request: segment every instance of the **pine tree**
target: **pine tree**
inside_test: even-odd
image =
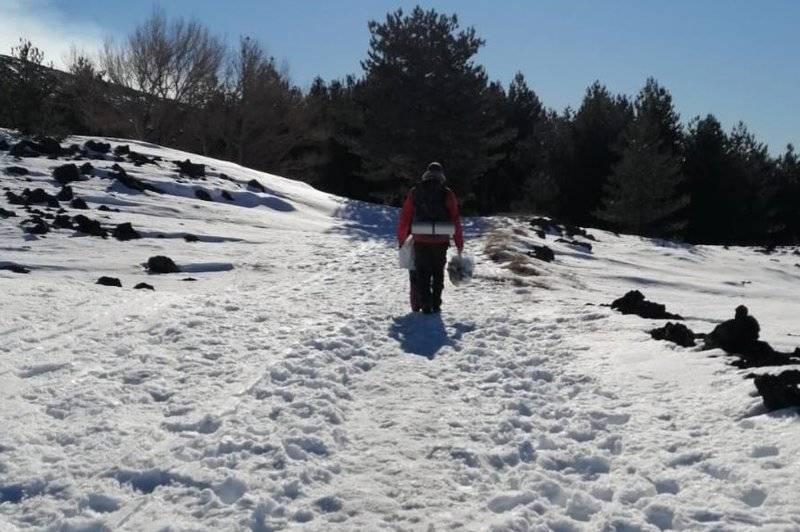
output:
[[[686,224],[673,221],[674,215],[686,206],[687,199],[676,194],[681,177],[680,161],[662,138],[658,122],[648,115],[638,117],[623,135],[624,148],[620,162],[615,165],[614,170],[605,187],[606,196],[603,207],[594,213],[597,217],[623,232],[649,236],[671,236]]]
[[[569,161],[554,174],[560,190],[559,205],[559,215],[576,224],[590,224],[595,222],[591,214],[600,206],[604,185],[614,166],[620,159],[618,144],[620,136],[633,117],[632,106],[626,97],[612,95],[605,86],[596,81],[587,90],[581,105],[571,122],[570,132],[568,136],[561,136],[559,140],[568,144],[557,149],[568,155]]]
[[[728,153],[729,147],[729,140],[720,123],[712,114],[702,119],[696,118],[691,122],[685,140],[685,156],[683,171],[686,178],[686,186],[690,199],[688,215],[687,241],[694,243],[726,243],[725,236],[737,216],[733,191],[729,178],[731,163]]]
[[[468,202],[473,183],[493,165],[497,158],[491,151],[503,141],[496,136],[501,118],[491,104],[492,96],[484,68],[473,61],[483,43],[472,28],[461,30],[456,15],[448,16],[416,7],[408,16],[401,10],[389,14],[384,22],[369,22],[370,46],[367,59],[361,63],[366,75],[357,90],[357,97],[364,110],[366,136],[361,150],[366,162],[365,177],[374,182],[376,190],[386,197],[396,196],[396,191],[404,180],[417,178],[429,162],[436,160],[443,164],[451,187],[459,193],[463,202]]]
[[[543,124],[545,117],[543,106],[534,91],[528,86],[522,73],[518,73],[510,84],[507,93],[498,87],[496,101],[497,113],[503,117],[501,128],[495,133],[506,140],[495,150],[500,156],[497,162],[481,180],[478,196],[479,211],[483,214],[490,214],[509,211],[514,204],[518,204],[524,192],[529,177],[537,171],[542,154],[542,144]]]

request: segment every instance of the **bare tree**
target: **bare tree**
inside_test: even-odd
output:
[[[105,43],[101,62],[107,77],[114,83],[134,90],[141,94],[143,111],[136,121],[137,135],[159,141],[170,139],[179,123],[178,117],[187,109],[203,105],[213,93],[219,82],[219,76],[226,50],[223,42],[211,34],[207,28],[198,22],[179,19],[169,22],[161,9],[154,9],[151,17],[137,27],[124,43],[117,45],[110,40]]]
[[[240,40],[238,51],[232,56],[227,73],[227,100],[229,109],[226,129],[228,140],[227,157],[244,165],[259,165],[275,171],[285,169],[283,165],[293,144],[297,128],[295,123],[302,98],[298,90],[291,85],[286,68],[278,69],[274,59],[268,56],[258,41],[245,37]]]

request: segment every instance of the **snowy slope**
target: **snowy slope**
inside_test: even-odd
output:
[[[470,286],[447,287],[442,317],[408,314],[406,273],[395,268],[394,210],[333,197],[300,183],[226,163],[132,141],[100,139],[163,159],[159,166],[119,163],[129,174],[164,189],[165,194],[139,193],[99,177],[71,184],[92,209],[79,212],[110,226],[128,221],[146,238],[124,242],[56,230],[38,238],[23,234],[17,218],[0,219],[0,262],[28,266],[30,275],[0,270],[0,528],[70,530],[574,530],[743,529],[800,530],[800,419],[793,410],[766,414],[745,371],[729,367],[725,358],[652,340],[645,331],[662,322],[621,315],[601,305],[635,288],[684,316],[692,329],[706,332],[744,302],[761,322],[763,338],[782,350],[798,344],[800,259],[785,250],[767,257],[750,248],[684,247],[595,231],[592,252],[545,238],[557,254],[554,263],[532,262],[538,276],[519,276],[483,254],[488,238],[522,249],[539,240],[521,220],[470,220],[466,250],[477,258],[477,277]],[[40,158],[15,160],[0,151],[0,182],[18,194],[26,187],[58,192],[50,170],[64,162]],[[173,258],[187,273],[148,276],[141,264],[159,253]],[[205,180],[180,178],[171,159],[208,164]],[[28,167],[31,179],[3,175],[3,167]],[[93,284],[103,274],[121,279],[123,289]],[[194,197],[197,187],[210,192],[212,203]],[[140,281],[152,284],[156,291],[130,289]],[[252,178],[264,185],[265,193],[247,188]],[[26,214],[0,196],[0,207]],[[110,161],[91,161],[98,170],[112,167]],[[101,212],[100,204],[121,212]]]

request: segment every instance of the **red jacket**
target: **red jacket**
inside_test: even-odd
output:
[[[401,210],[397,230],[397,238],[400,245],[403,244],[410,233],[414,214],[413,189],[408,194]],[[447,189],[446,202],[446,208],[451,220],[455,227],[453,238],[456,246],[460,252],[463,248],[463,232],[459,214],[458,203],[454,193]],[[421,243],[449,243],[449,237],[442,235],[418,235],[414,234],[414,241]]]

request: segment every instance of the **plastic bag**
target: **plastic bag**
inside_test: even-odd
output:
[[[415,270],[414,255],[413,236],[409,236],[399,250],[398,257],[398,266],[400,269]]]
[[[447,267],[448,276],[452,284],[457,286],[468,283],[472,280],[474,268],[474,260],[468,256],[459,254],[451,257]]]

